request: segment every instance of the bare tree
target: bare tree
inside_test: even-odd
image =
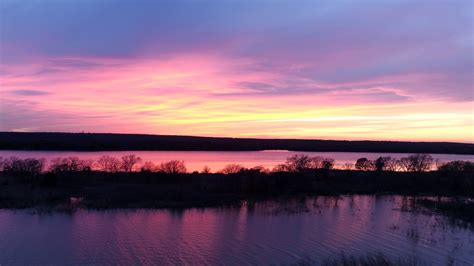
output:
[[[201,172],[201,173],[206,174],[210,174],[211,172],[211,171],[210,167],[206,166],[204,166]]]
[[[272,170],[272,172],[290,172],[290,170],[287,164],[279,164],[275,166]]]
[[[143,172],[157,172],[161,169],[159,167],[154,164],[154,163],[150,161],[147,161],[141,166],[140,171]]]
[[[353,170],[354,168],[354,164],[350,163],[346,162],[348,163],[344,163],[342,166],[342,169],[345,170]]]
[[[95,164],[98,169],[102,171],[109,172],[116,172],[120,171],[121,164],[120,160],[114,157],[108,156],[109,155],[105,155],[101,157],[98,160]]]
[[[264,167],[265,166],[259,165],[254,167],[253,167],[249,169],[250,171],[258,173],[269,173],[270,171],[269,169]]]
[[[72,157],[58,158],[56,158],[51,161],[50,170],[52,172],[58,173],[61,172],[73,172],[86,171],[90,171],[92,168],[93,161],[91,160],[82,160],[77,157],[73,156]]]
[[[310,162],[308,166],[308,168],[313,169],[318,169],[323,168],[323,162],[325,159],[325,158],[318,156],[314,156],[316,157],[311,157],[309,158]]]
[[[432,167],[434,161],[432,156],[428,154],[413,154],[408,157],[400,158],[399,163],[400,169],[404,171],[419,172],[429,171]]]
[[[303,154],[297,154],[288,158],[287,157],[286,164],[290,172],[303,172],[311,168],[312,164],[314,164],[313,160],[308,156]]]
[[[140,163],[142,159],[139,157],[133,154],[129,154],[121,157],[122,161],[121,168],[126,172],[131,172],[134,170],[134,166],[139,163]]]
[[[186,173],[187,170],[185,166],[184,161],[172,160],[172,161],[161,163],[160,167],[159,168],[160,172],[162,172],[168,174],[179,174]]]
[[[41,174],[44,168],[45,160],[44,158],[38,159],[32,158],[20,159],[16,157],[5,158],[2,162],[3,166],[3,172],[8,173],[17,174],[21,174],[35,176]]]
[[[374,165],[376,171],[386,171],[389,165],[389,163],[392,159],[392,158],[388,156],[384,157],[381,156],[375,160]]]
[[[225,166],[220,172],[224,174],[233,174],[238,173],[245,169],[242,165],[236,164],[229,164]]]
[[[403,171],[408,172],[406,171],[411,171],[410,162],[408,158],[406,157],[404,157],[397,160],[397,168],[399,171]]]
[[[399,170],[399,166],[398,160],[394,158],[390,158],[390,160],[388,160],[385,164],[385,168],[384,166],[385,171],[397,171]]]

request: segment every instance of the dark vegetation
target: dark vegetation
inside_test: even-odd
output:
[[[223,138],[155,135],[120,134],[59,133],[34,133],[0,132],[0,150],[56,150],[89,151],[146,150],[176,150],[199,151],[246,151],[269,150],[315,151],[354,152],[381,152],[404,153],[421,153],[468,154],[474,154],[474,144],[441,142],[406,142],[384,141],[351,141],[317,140],[273,139]]]
[[[418,262],[418,258],[414,257],[391,259],[381,253],[362,255],[347,255],[342,253],[337,257],[323,260],[321,263],[314,261],[309,258],[303,259],[294,265],[311,265],[334,266],[407,266],[426,265],[422,262]],[[453,265],[454,263],[451,257],[448,257],[448,260],[446,261],[446,265]]]
[[[441,198],[440,197],[436,199],[420,199],[416,200],[417,204],[429,209],[433,211],[455,219],[459,219],[470,223],[474,223],[474,202],[463,198],[451,197],[447,199]]]
[[[334,160],[330,158],[314,157],[303,155],[296,155],[288,158],[286,162],[270,170],[263,167],[246,168],[237,164],[231,164],[212,174],[207,166],[200,172],[188,173],[183,161],[175,160],[158,164],[151,162],[142,162],[141,158],[132,154],[118,158],[104,156],[96,161],[82,160],[77,157],[58,158],[50,161],[47,168],[44,159],[20,159],[13,157],[0,160],[0,207],[13,208],[78,204],[82,206],[98,208],[119,207],[160,207],[218,205],[237,202],[241,200],[299,195],[321,195],[390,193],[420,195],[455,195],[474,196],[474,162],[456,161],[439,165],[437,171],[427,171],[434,168],[435,163],[431,155],[417,154],[398,160],[387,157],[381,157],[373,161],[364,158],[357,161],[355,168],[361,170],[350,170],[334,169]]]

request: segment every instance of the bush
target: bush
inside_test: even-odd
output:
[[[453,161],[440,165],[442,166],[439,166],[438,170],[442,172],[454,173],[463,172],[468,172],[473,173],[474,171],[474,164],[473,162],[465,161]]]

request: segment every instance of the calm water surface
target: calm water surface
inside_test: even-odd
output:
[[[399,158],[408,156],[409,154],[396,153],[392,154],[388,153],[360,153],[338,152],[304,152],[282,151],[249,151],[237,152],[233,151],[229,152],[215,151],[116,151],[94,152],[69,152],[47,151],[6,151],[4,150],[0,152],[0,157],[16,156],[20,158],[25,158],[29,157],[38,158],[44,158],[48,160],[58,157],[76,156],[82,159],[90,159],[95,160],[104,155],[109,155],[119,158],[124,155],[129,154],[135,154],[141,157],[145,161],[151,161],[157,163],[172,160],[184,160],[186,164],[188,171],[199,171],[205,166],[210,167],[212,171],[217,171],[221,169],[226,165],[230,163],[237,163],[247,167],[252,167],[260,165],[271,169],[276,165],[285,162],[286,158],[296,154],[306,154],[312,156],[318,156],[334,158],[336,161],[336,166],[341,166],[345,163],[354,163],[358,158],[365,157],[369,159],[375,159],[381,156],[390,156],[394,158]],[[435,154],[432,156],[442,162],[457,160],[467,160],[474,161],[474,155]]]
[[[398,196],[345,196],[340,198],[332,197],[317,197],[280,202],[270,201],[242,205],[238,207],[176,210],[122,210],[92,211],[80,210],[71,214],[58,213],[42,214],[28,210],[15,211],[9,210],[0,210],[0,265],[54,264],[58,265],[79,264],[118,264],[122,265],[143,264],[217,264],[237,265],[258,264],[290,264],[306,261],[317,263],[325,259],[339,257],[343,252],[347,255],[365,255],[380,252],[390,259],[415,262],[419,265],[444,265],[451,261],[458,265],[474,265],[474,228],[469,225],[454,222],[445,217],[426,212],[405,211],[411,202],[410,198]]]

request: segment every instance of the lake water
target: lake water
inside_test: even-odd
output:
[[[336,166],[341,166],[345,163],[354,163],[358,158],[365,157],[369,159],[375,159],[381,156],[390,156],[394,158],[399,158],[408,156],[411,154],[393,153],[362,153],[340,152],[305,152],[283,151],[269,150],[271,151],[245,151],[239,152],[231,151],[227,152],[217,151],[108,151],[100,152],[36,151],[16,151],[0,150],[0,157],[4,157],[15,156],[21,158],[43,158],[50,160],[59,157],[76,156],[82,159],[90,159],[95,160],[104,155],[109,155],[119,158],[124,155],[129,154],[135,154],[141,157],[145,161],[151,161],[155,163],[172,160],[184,160],[188,171],[197,171],[202,170],[204,166],[210,167],[212,171],[217,171],[221,169],[226,165],[230,163],[237,163],[247,167],[252,167],[260,165],[271,169],[276,165],[285,162],[286,158],[296,154],[306,154],[312,156],[318,156],[334,158],[336,161]],[[433,154],[433,157],[441,162],[457,160],[465,160],[474,161],[474,155]]]
[[[319,263],[325,259],[338,258],[341,254],[363,256],[381,253],[389,259],[402,261],[402,265],[412,262],[422,265],[446,265],[449,261],[459,265],[474,265],[474,227],[466,224],[454,222],[446,217],[423,211],[405,211],[411,202],[411,198],[396,196],[345,196],[341,197],[315,197],[281,202],[269,201],[242,205],[237,207],[197,209],[121,210],[93,211],[81,210],[71,213],[40,213],[30,210],[0,210],[0,264],[5,265],[22,265],[53,264],[57,265],[86,264],[132,265],[137,264],[157,265],[170,264],[202,265],[207,264],[244,265],[250,264],[269,265],[305,262]]]

